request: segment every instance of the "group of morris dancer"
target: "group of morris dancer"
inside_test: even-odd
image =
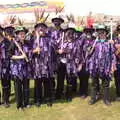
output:
[[[11,80],[15,81],[14,82],[15,94],[17,109],[27,108],[31,106],[30,100],[30,80],[34,80],[34,103],[38,108],[44,103],[51,107],[55,100],[64,99],[69,102],[72,101],[73,95],[79,93],[80,97],[85,99],[88,95],[89,91],[88,92],[89,80],[91,77],[92,86],[90,86],[90,94],[91,98],[89,102],[90,105],[94,104],[100,98],[101,92],[101,84],[100,80],[102,81],[103,91],[103,102],[107,105],[111,105],[110,100],[110,91],[109,93],[110,86],[110,82],[112,79],[114,74],[116,90],[117,97],[116,100],[120,100],[120,56],[119,58],[120,50],[120,25],[117,25],[115,34],[112,40],[110,38],[110,30],[104,25],[99,25],[95,28],[93,27],[89,28],[85,27],[82,31],[78,31],[73,27],[62,28],[61,26],[64,22],[63,18],[56,17],[51,20],[51,22],[55,27],[48,27],[46,23],[42,22],[35,24],[33,31],[31,34],[26,27],[22,26],[15,26],[17,27],[10,26],[4,27],[0,27],[0,76],[2,89],[1,93],[1,102],[5,107],[9,107],[10,105],[11,84]],[[77,82],[79,79],[79,91],[78,88]],[[66,81],[66,90],[65,87],[65,79]]]

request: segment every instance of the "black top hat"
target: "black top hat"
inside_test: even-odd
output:
[[[80,35],[84,32],[79,31],[75,31],[75,33]]]
[[[39,23],[35,25],[34,28],[36,29],[42,27],[40,28],[46,29],[47,27],[48,26],[44,23]]]
[[[83,32],[90,33],[92,33],[96,30],[93,28],[84,28]]]
[[[116,29],[116,31],[120,31],[120,25],[118,25]]]
[[[15,28],[11,26],[7,27],[5,27],[4,30],[5,33],[11,36],[15,36],[14,35]]]
[[[71,27],[70,27],[66,29],[65,28],[65,32],[72,31],[70,32],[75,32],[75,29]]]
[[[96,29],[96,31],[101,31],[108,32],[109,31],[107,27],[108,26],[103,25],[99,25]]]
[[[61,18],[56,18],[58,17],[52,19],[52,23],[56,23],[57,22],[61,24],[65,21]]]
[[[18,32],[23,32],[27,33],[28,31],[28,29],[26,27],[18,26],[15,31],[16,34],[20,33]]]

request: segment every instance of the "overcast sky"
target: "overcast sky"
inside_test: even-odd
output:
[[[80,15],[88,14],[89,11],[92,11],[94,13],[104,13],[112,15],[120,15],[120,0],[64,0],[65,2],[66,8],[66,12],[71,12],[75,14]]]

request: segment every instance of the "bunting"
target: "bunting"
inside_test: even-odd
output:
[[[58,7],[63,8],[64,4],[63,2],[58,0],[59,1],[55,0],[57,1],[49,1],[45,0],[43,1],[37,1],[28,3],[16,4],[12,4],[0,5],[0,12],[3,13],[20,13],[25,12],[23,13],[28,12],[32,12],[35,11],[33,10],[37,8],[40,9],[45,9],[46,12],[51,12],[55,11],[56,7]]]

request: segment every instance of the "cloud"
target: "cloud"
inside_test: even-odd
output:
[[[65,11],[68,13],[72,13],[78,15],[83,15],[88,14],[89,11],[92,11],[94,13],[104,13],[114,15],[119,15],[120,13],[120,9],[119,4],[120,6],[120,0],[64,0],[65,2]]]

